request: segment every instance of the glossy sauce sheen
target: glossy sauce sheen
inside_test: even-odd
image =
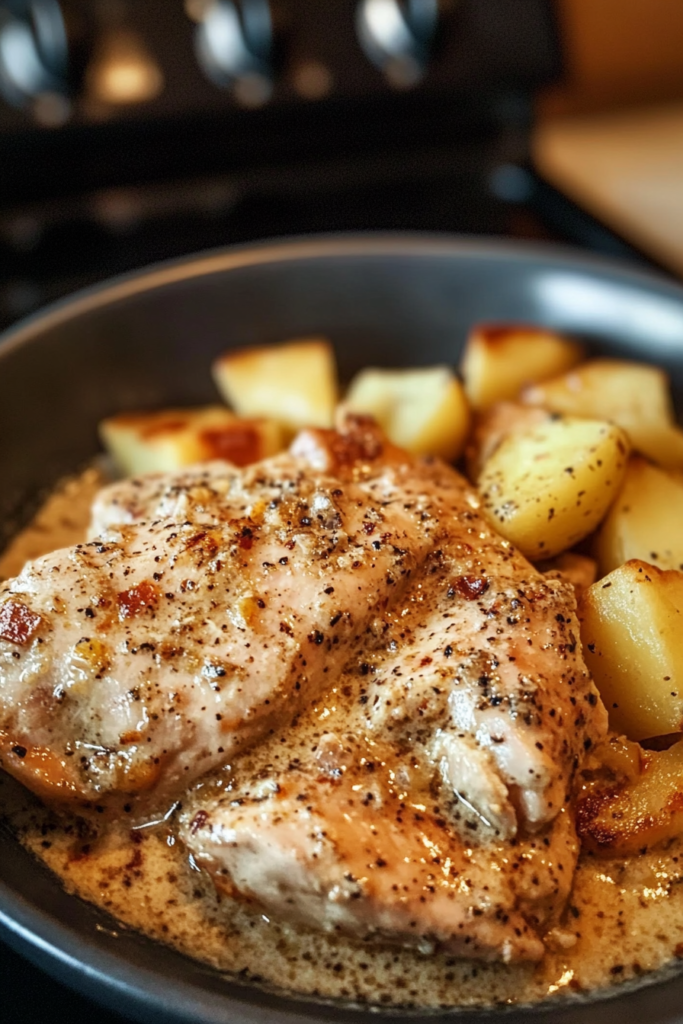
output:
[[[78,819],[57,818],[4,775],[0,779],[0,805],[23,842],[61,878],[67,889],[108,910],[117,920],[227,972],[255,978],[268,985],[303,993],[384,1004],[434,1006],[526,1002],[557,994],[609,986],[664,965],[683,949],[683,841],[626,862],[582,856],[562,928],[551,934],[552,946],[539,964],[502,965],[462,960],[442,953],[394,948],[313,933],[267,919],[257,906],[233,899],[226,891],[219,896],[205,873],[195,869],[175,834],[175,818],[123,833],[117,825],[87,833]],[[0,562],[0,575],[14,575],[24,552],[31,557],[79,539],[88,520],[96,480],[91,470],[78,481],[67,484],[69,514],[66,528],[59,494],[39,517],[37,529],[29,527]],[[297,749],[292,748],[292,737],[277,734],[240,761],[240,775],[251,777],[286,769],[299,752],[302,761],[348,712],[344,678],[334,689],[308,711],[297,731]],[[228,767],[199,783],[203,791],[219,793],[232,783]],[[360,752],[382,765],[381,748]],[[126,599],[131,607],[147,596],[132,592]],[[359,740],[347,740],[357,758]],[[31,625],[8,623],[10,629]]]

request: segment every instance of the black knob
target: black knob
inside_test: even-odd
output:
[[[407,88],[417,83],[426,73],[430,51],[439,18],[439,0],[361,0],[356,13],[356,29],[361,46],[369,59],[382,70],[390,83],[398,88]]]
[[[273,44],[273,24],[268,0],[210,0],[194,6],[197,25],[195,41],[198,60],[206,75],[219,86],[230,88],[239,102],[246,106],[261,106],[269,99],[272,92],[272,75],[271,60]]]
[[[18,107],[33,107],[42,119],[56,123],[66,119],[69,111],[68,52],[67,30],[60,4],[55,0],[4,0],[0,5],[0,90],[7,102]]]

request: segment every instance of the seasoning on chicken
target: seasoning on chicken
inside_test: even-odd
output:
[[[97,802],[144,793],[165,801],[178,795],[191,780],[219,765],[294,715],[339,672],[351,649],[359,645],[376,610],[400,602],[414,570],[433,548],[432,529],[419,528],[422,504],[431,486],[431,469],[384,458],[394,451],[374,432],[354,422],[345,435],[333,433],[336,463],[330,470],[317,469],[305,453],[280,455],[244,470],[215,465],[174,476],[119,483],[98,505],[109,526],[92,541],[39,558],[0,590],[0,750],[3,766],[45,799]]]
[[[504,961],[541,959],[545,948],[539,936],[557,922],[570,891],[579,848],[570,814],[564,809],[543,833],[513,840],[480,842],[475,834],[463,835],[446,821],[443,809],[425,789],[405,787],[411,771],[404,772],[400,756],[384,763],[367,750],[364,756],[350,735],[346,747],[352,756],[346,769],[323,772],[318,764],[255,776],[219,795],[193,802],[184,814],[181,833],[197,864],[209,869],[217,888],[255,900],[269,915],[320,930],[414,946],[428,952],[437,946],[456,955]]]
[[[578,848],[567,797],[582,757],[606,732],[606,714],[581,658],[573,587],[539,573],[481,517],[478,495],[458,473],[437,460],[417,460],[386,443],[372,423],[350,417],[338,431],[306,430],[288,452],[241,471],[222,464],[113,485],[96,503],[93,541],[37,560],[4,588],[0,611],[0,736],[3,765],[45,798],[104,804],[119,799],[140,810],[184,794],[180,836],[219,886],[261,904],[267,911],[309,926],[504,961],[541,958],[543,933],[557,923],[571,884]]]
[[[377,610],[362,644],[348,658],[334,685],[301,716],[294,732],[253,753],[226,778],[200,785],[183,809],[181,833],[196,862],[209,870],[218,886],[257,902],[269,913],[322,929],[422,946],[438,944],[459,954],[494,959],[539,959],[543,951],[541,936],[557,923],[571,886],[578,846],[567,802],[577,764],[606,731],[606,714],[580,655],[573,589],[567,582],[544,578],[481,519],[476,495],[455,472],[436,462],[419,467],[405,463],[399,472],[423,473],[418,528],[432,537],[431,551],[411,572],[411,581],[401,601]],[[297,443],[320,466],[335,463],[329,436],[311,431]]]

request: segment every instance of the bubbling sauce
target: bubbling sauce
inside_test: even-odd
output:
[[[612,987],[683,957],[683,837],[631,859],[610,860],[582,853],[562,926],[547,936],[547,952],[540,964],[492,964],[310,932],[267,917],[256,904],[217,893],[207,874],[198,870],[175,834],[173,811],[155,823],[96,824],[46,809],[11,778],[0,774],[0,812],[25,846],[60,878],[67,891],[103,908],[119,922],[227,974],[305,995],[398,1007],[418,1006],[427,1008],[522,1003]],[[0,576],[16,575],[25,560],[83,539],[94,494],[103,481],[100,471],[92,468],[58,488],[33,522],[16,538],[0,560]],[[285,755],[279,734],[247,756],[251,762],[276,764]],[[219,771],[208,784],[220,787],[227,774]],[[320,706],[311,708],[310,723],[319,718]]]

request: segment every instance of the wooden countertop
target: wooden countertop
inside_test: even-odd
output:
[[[550,182],[629,241],[683,278],[683,104],[605,115],[584,116],[568,119],[550,119],[540,123],[535,133],[534,156],[537,169]]]

